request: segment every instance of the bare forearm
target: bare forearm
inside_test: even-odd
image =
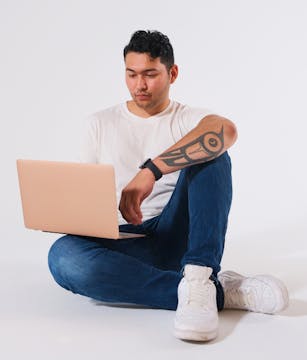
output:
[[[170,173],[192,165],[209,161],[219,156],[229,148],[236,141],[237,133],[235,125],[229,120],[219,116],[213,115],[209,115],[200,121],[200,123],[186,135],[171,147],[154,159],[153,160],[154,163],[160,170],[164,174]]]

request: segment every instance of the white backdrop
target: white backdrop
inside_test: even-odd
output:
[[[46,262],[48,248],[56,236],[39,233],[24,229],[17,180],[15,160],[21,158],[60,160],[77,160],[82,121],[88,114],[127,99],[129,95],[124,82],[124,67],[122,51],[135,29],[156,29],[168,35],[174,47],[176,62],[179,66],[179,78],[172,88],[171,97],[189,105],[209,107],[237,123],[240,138],[230,152],[233,161],[234,197],[229,226],[228,239],[225,257],[230,256],[232,247],[239,243],[244,254],[235,253],[228,260],[240,262],[247,258],[247,263],[261,262],[265,252],[283,247],[288,258],[283,264],[300,261],[297,271],[306,270],[307,251],[306,238],[306,215],[307,211],[305,141],[306,134],[307,34],[307,6],[305,1],[259,0],[226,0],[154,1],[50,0],[0,0],[0,141],[1,147],[0,228],[2,261]],[[249,254],[249,246],[259,240],[259,250]]]

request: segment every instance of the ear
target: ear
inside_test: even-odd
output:
[[[175,64],[171,67],[170,72],[170,82],[171,84],[174,83],[178,75],[178,66]]]

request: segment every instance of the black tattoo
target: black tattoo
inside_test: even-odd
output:
[[[219,133],[212,131],[207,132],[202,135],[193,141],[177,149],[164,153],[159,156],[168,166],[189,165],[206,162],[211,160],[218,156],[222,152],[224,145],[223,126]],[[200,152],[205,155],[200,158],[199,156]]]

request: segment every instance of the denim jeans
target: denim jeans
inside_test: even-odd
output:
[[[186,263],[211,267],[213,271],[211,278],[217,288],[217,305],[219,310],[223,309],[224,299],[223,289],[217,278],[223,253],[227,223],[232,197],[231,164],[227,152],[212,161],[191,166],[181,170],[176,186],[170,199],[160,215],[145,221],[139,225],[126,224],[120,226],[120,231],[146,234],[147,237],[118,240],[70,235],[63,236],[53,244],[49,252],[48,261],[50,270],[56,282],[67,290],[105,302],[137,304],[157,308],[176,310],[177,305],[177,288],[182,276],[182,271]]]

